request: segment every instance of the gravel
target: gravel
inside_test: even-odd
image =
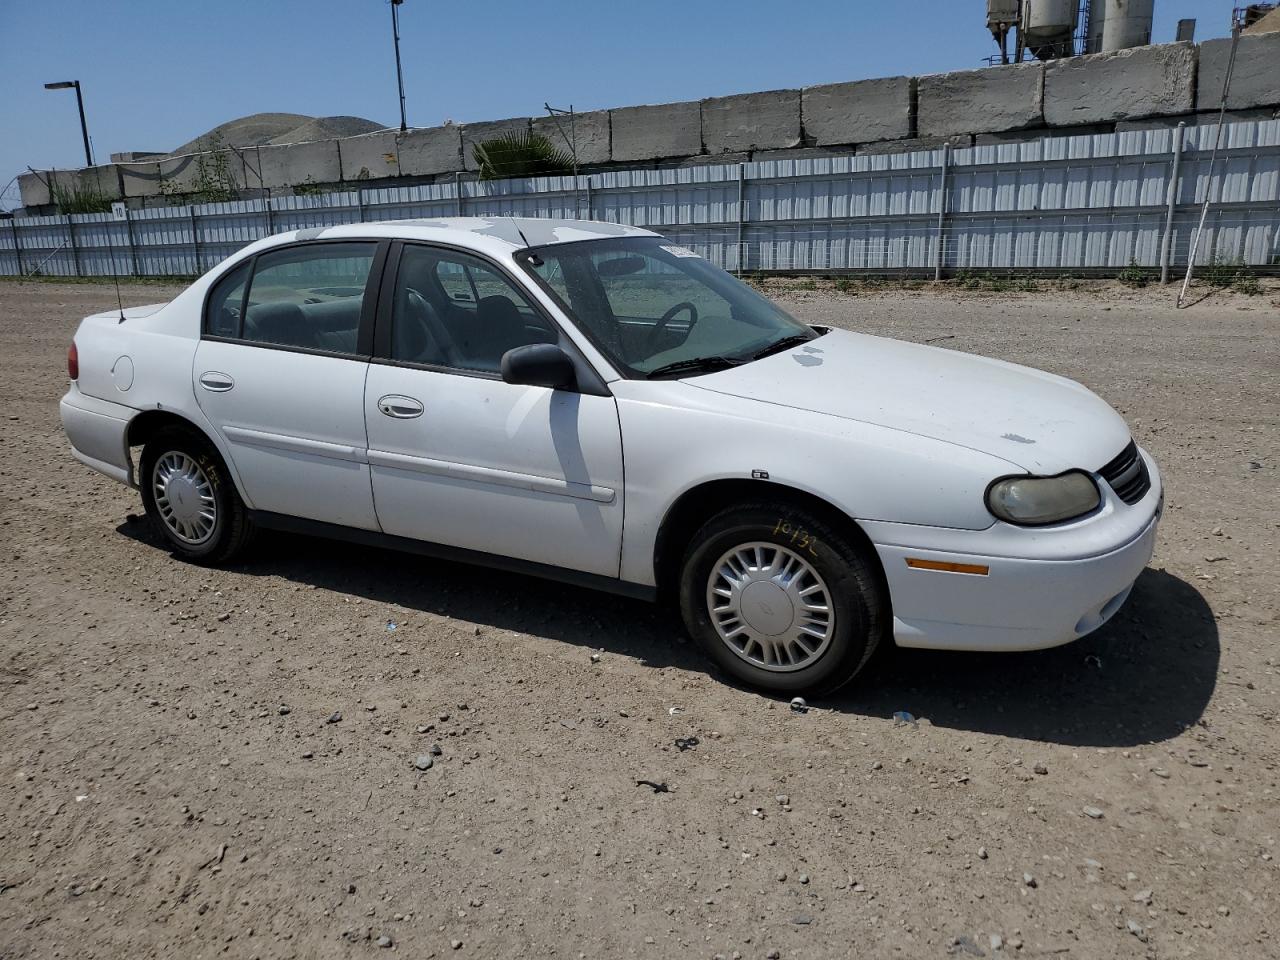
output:
[[[1097,635],[1051,651],[1003,656],[894,651],[848,691],[813,702],[809,714],[714,679],[671,615],[641,603],[452,563],[272,533],[229,570],[176,562],[137,521],[138,496],[73,462],[57,423],[67,344],[79,316],[115,306],[110,284],[0,283],[0,610],[0,938],[5,956],[355,956],[391,936],[397,956],[443,956],[454,938],[473,956],[787,956],[941,956],[962,931],[984,951],[997,930],[1005,957],[1267,956],[1280,912],[1276,853],[1277,655],[1280,408],[1280,293],[1250,298],[1221,294],[1174,312],[1169,290],[1082,289],[1020,295],[788,291],[784,305],[798,316],[918,341],[954,334],[945,344],[1079,378],[1120,409],[1163,469],[1169,493],[1155,557],[1123,609]],[[418,776],[412,760],[429,752],[425,718],[449,760]],[[172,297],[174,288],[123,285],[126,306]],[[895,728],[891,714],[905,708],[928,722]],[[1098,824],[1081,815],[1086,802],[1108,811]],[[667,793],[635,788],[637,777],[669,785]],[[812,883],[774,883],[780,871]],[[234,854],[205,866],[223,843]]]

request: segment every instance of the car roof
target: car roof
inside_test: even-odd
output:
[[[388,221],[387,225],[467,232],[501,239],[519,248],[599,238],[634,236],[657,236],[651,231],[623,224],[564,218],[496,217],[461,217]]]
[[[276,235],[253,245],[255,250],[284,243],[322,239],[358,239],[373,238],[413,239],[445,243],[490,253],[509,253],[523,248],[594,239],[625,237],[658,237],[653,231],[622,224],[562,218],[493,217],[459,217],[410,219],[307,228]]]

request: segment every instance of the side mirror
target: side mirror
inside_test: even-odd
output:
[[[512,384],[548,387],[554,389],[562,389],[574,386],[576,382],[576,373],[573,362],[559,345],[542,343],[522,346],[511,349],[504,354],[500,363],[503,381]]]

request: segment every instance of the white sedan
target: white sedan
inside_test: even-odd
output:
[[[259,528],[287,529],[517,570],[629,595],[676,600],[688,630],[715,664],[740,681],[777,693],[828,693],[854,677],[880,643],[964,650],[1025,650],[1062,644],[1096,629],[1117,611],[1150,558],[1163,497],[1158,470],[1116,412],[1089,390],[1060,376],[956,352],[804,324],[694,253],[644,229],[584,221],[492,218],[407,221],[304,230],[267,238],[241,250],[168,303],[85,318],[69,351],[70,388],[61,402],[62,421],[76,459],[140,491],[147,512],[176,555],[203,564],[229,561]]]

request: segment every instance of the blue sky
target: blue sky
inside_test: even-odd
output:
[[[405,0],[400,12],[409,123],[421,126],[541,114],[544,101],[583,110],[882,76],[929,73],[976,67],[996,49],[986,30],[983,0],[770,0],[569,0],[462,2]],[[228,119],[262,111],[362,116],[390,125],[399,123],[387,0],[221,0],[199,3],[170,0],[0,0],[0,186],[26,168],[82,166],[83,153],[72,91],[44,91],[44,81],[81,80],[95,154],[103,162],[114,150],[170,150]],[[1179,17],[1198,18],[1197,39],[1227,35],[1234,0],[1156,0],[1155,41],[1172,41]]]

